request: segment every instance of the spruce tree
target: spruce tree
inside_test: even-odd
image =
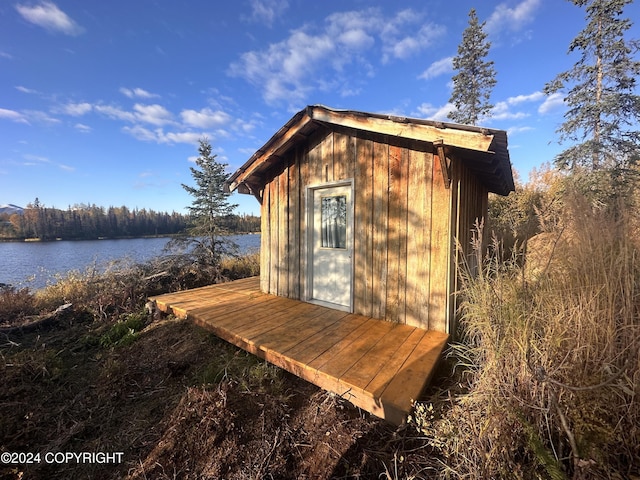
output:
[[[496,84],[494,62],[486,60],[491,44],[487,40],[487,36],[483,29],[486,23],[479,24],[475,9],[471,9],[469,13],[469,24],[463,33],[462,41],[458,47],[458,54],[453,60],[453,67],[458,73],[453,76],[453,91],[449,101],[457,108],[448,114],[448,118],[458,123],[472,125],[476,125],[480,119],[488,116],[493,106],[490,102],[491,91]]]
[[[638,157],[640,142],[640,133],[637,129],[640,116],[640,96],[635,94],[636,78],[640,72],[640,63],[632,58],[639,46],[636,41],[625,41],[624,34],[631,26],[631,20],[622,18],[624,7],[633,0],[568,0],[586,10],[586,27],[574,38],[569,47],[569,53],[580,53],[580,58],[571,69],[560,74],[545,86],[545,94],[564,92],[567,109],[564,122],[557,131],[561,142],[570,141],[575,144],[556,156],[556,166],[575,172],[607,172],[610,182],[609,187],[618,188]]]
[[[236,246],[226,238],[227,231],[224,221],[231,214],[237,206],[228,202],[228,194],[223,191],[223,186],[228,177],[226,170],[227,165],[216,160],[216,155],[212,153],[212,147],[207,139],[200,139],[199,144],[199,156],[195,161],[197,168],[190,167],[191,174],[197,186],[181,185],[193,198],[192,205],[187,207],[190,213],[189,243],[193,246],[196,257],[210,266],[217,266],[222,255],[231,253]]]

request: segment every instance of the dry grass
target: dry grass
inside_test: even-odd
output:
[[[219,265],[212,266],[199,263],[197,258],[187,255],[168,255],[143,264],[137,264],[125,259],[113,262],[102,272],[94,265],[87,267],[84,271],[74,270],[58,276],[43,289],[33,293],[12,291],[4,298],[0,291],[0,320],[4,311],[10,310],[9,301],[17,304],[12,311],[24,311],[25,301],[30,301],[34,311],[46,311],[53,310],[62,304],[73,303],[91,311],[95,317],[105,319],[141,309],[149,296],[213,284],[259,274],[259,254],[251,254],[223,259]]]
[[[14,287],[0,284],[0,326],[5,325],[9,326],[16,323],[20,323],[25,317],[36,314],[37,310],[34,304],[34,297],[32,292],[27,288],[18,289]]]
[[[514,261],[506,265],[498,261],[498,251],[484,260],[484,268],[475,279],[469,276],[464,281],[462,315],[462,342],[453,349],[468,382],[468,394],[440,400],[434,410],[423,404],[416,413],[418,425],[442,457],[445,464],[441,476],[445,478],[611,478],[638,478],[640,471],[640,243],[629,218],[615,220],[579,199],[565,202],[564,218],[547,229],[550,246],[545,267],[533,276],[527,275],[527,262]]]

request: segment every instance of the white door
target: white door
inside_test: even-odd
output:
[[[350,184],[344,185],[311,189],[312,195],[310,220],[312,224],[310,243],[311,270],[310,275],[310,287],[311,301],[351,312],[352,284],[352,255],[353,243],[352,234],[353,230],[352,219],[352,188]]]

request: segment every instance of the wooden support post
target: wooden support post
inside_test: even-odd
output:
[[[433,144],[436,149],[439,159],[443,176],[445,188],[450,189],[451,179],[450,162],[446,157],[444,149],[444,141],[441,139],[433,142]]]

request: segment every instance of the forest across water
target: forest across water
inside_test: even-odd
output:
[[[0,240],[24,240],[28,239],[41,240],[83,240],[107,238],[136,238],[140,237],[176,235],[184,232],[189,223],[189,216],[176,212],[168,213],[145,209],[130,209],[124,206],[106,208],[93,205],[76,205],[65,210],[43,206],[37,201],[18,212],[0,214]],[[252,215],[238,215],[232,214],[221,219],[220,226],[233,234],[260,232],[260,217]]]

